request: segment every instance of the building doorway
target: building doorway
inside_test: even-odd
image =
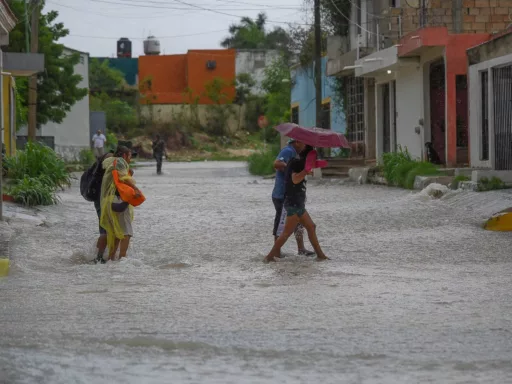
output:
[[[430,111],[431,133],[431,142],[434,149],[437,153],[442,164],[446,164],[446,156],[445,152],[446,146],[446,108],[445,110],[446,98],[445,69],[444,60],[434,62],[430,66],[429,76],[430,82]]]
[[[382,88],[383,108],[383,114],[382,112],[383,120],[383,153],[387,153],[391,152],[391,128],[390,109],[391,105],[390,100],[390,83],[385,83]]]
[[[465,165],[469,164],[469,137],[468,114],[468,98],[467,75],[456,75],[456,123],[457,145],[457,156],[456,160],[458,165]]]

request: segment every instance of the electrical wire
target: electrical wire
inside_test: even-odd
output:
[[[374,17],[374,18],[383,20],[386,19],[394,17],[392,16],[388,16],[376,15],[371,13],[367,11],[362,9],[361,7],[356,4],[358,3],[354,3],[353,0],[348,0],[350,4],[351,4],[357,9],[361,11],[366,13],[368,15]]]
[[[190,7],[210,12],[227,16],[233,17],[240,18],[240,15],[233,14],[212,9],[185,2],[180,0],[174,0],[177,2]],[[165,7],[160,7],[137,5],[133,4],[121,3],[104,0],[89,0],[93,2],[112,4],[119,5],[129,5],[142,8],[167,8]],[[287,22],[272,20],[267,19],[266,22],[273,24],[288,24],[286,25],[293,24],[295,25],[310,26],[314,24],[309,24],[293,22]]]
[[[215,1],[224,3],[237,5],[238,4],[245,5],[249,5],[255,7],[268,7],[276,9],[281,7],[295,9],[300,9],[300,7],[296,6],[285,5],[273,4],[259,4],[239,1],[235,0],[215,0]],[[139,0],[123,0],[121,1],[136,3],[140,3],[140,2],[153,4],[160,5],[170,5],[169,2],[158,1],[150,0],[145,1]],[[215,6],[210,3],[195,3],[195,5],[202,6]],[[143,5],[142,3],[138,5]]]
[[[103,12],[95,12],[88,9],[82,9],[78,8],[68,5],[59,3],[51,0],[47,0],[47,2],[55,5],[61,7],[73,10],[77,12],[84,13],[84,12],[108,18],[127,19],[147,19],[147,20],[183,16],[188,15],[194,11],[191,11],[183,13],[167,15],[151,16],[134,16],[128,15],[110,14]]]
[[[370,34],[375,35],[379,37],[380,35],[365,28],[353,21],[342,12],[338,7],[334,1],[335,0],[330,0],[331,4],[335,7],[339,14],[345,18],[349,23],[356,26],[362,30]]]
[[[106,0],[89,0],[95,2],[108,4],[128,6],[140,8],[157,9],[182,10],[189,10],[192,8],[201,9],[213,12],[219,13],[221,12],[211,9],[205,8],[201,6],[193,4],[185,3],[178,1],[177,2],[189,6],[188,8],[178,7],[169,6],[168,4],[159,2],[151,1],[145,1],[145,3],[149,3],[148,5],[144,4],[126,2],[128,3],[117,2]],[[236,8],[232,9],[226,8],[222,8],[223,11],[261,11],[261,8]],[[282,9],[295,10],[299,8],[295,7],[272,7],[272,9],[277,10],[284,10]],[[234,15],[238,17],[240,16]],[[129,1],[131,0],[124,0]]]
[[[223,32],[227,32],[227,28],[222,28],[224,29],[209,31],[201,32],[189,34],[176,35],[168,36],[158,36],[158,40],[164,39],[168,39],[186,37],[204,35],[214,33]],[[69,36],[83,38],[91,38],[111,40],[118,40],[119,36],[114,37],[108,36],[95,36],[87,35],[71,34],[67,35]],[[147,38],[137,37],[127,37],[128,39],[133,40],[144,40]]]

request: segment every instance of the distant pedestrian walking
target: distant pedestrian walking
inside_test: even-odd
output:
[[[98,159],[104,156],[105,152],[104,148],[107,141],[106,137],[105,136],[101,131],[102,130],[98,130],[96,134],[93,135],[92,139],[94,151],[94,153],[97,159]]]
[[[165,144],[163,140],[161,139],[160,135],[156,135],[155,139],[152,144],[153,153],[153,157],[154,157],[157,163],[157,174],[161,175],[162,171],[162,165],[163,157],[165,154]]]

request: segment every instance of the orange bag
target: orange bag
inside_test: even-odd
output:
[[[118,171],[115,169],[117,161],[116,159],[114,162],[114,169],[112,173],[115,185],[120,197],[123,201],[128,203],[133,206],[136,207],[142,204],[146,200],[144,195],[139,190],[138,194],[133,188],[119,180],[119,176]]]

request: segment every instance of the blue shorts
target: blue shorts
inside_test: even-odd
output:
[[[95,200],[94,204],[97,214],[99,222],[101,219],[101,206],[100,202],[96,202]],[[106,230],[99,225],[99,234],[102,235],[106,235]]]
[[[299,218],[303,216],[306,212],[306,209],[304,208],[292,207],[285,207],[287,213],[287,217],[298,215]]]

